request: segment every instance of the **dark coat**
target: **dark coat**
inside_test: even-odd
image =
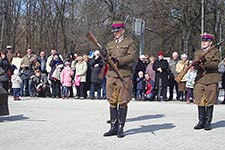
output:
[[[55,78],[52,78],[53,73],[57,68],[57,66],[63,64],[63,62],[60,57],[59,58],[55,60],[56,59],[52,59],[50,63],[51,70],[49,75],[49,79],[51,80],[55,80]]]
[[[140,78],[139,77],[136,79],[137,83],[136,89],[139,89],[144,90],[145,88],[145,82],[144,77]]]
[[[22,68],[20,71],[20,76],[22,80],[29,80],[30,78],[33,74],[33,73],[30,69],[29,67],[24,67],[26,68]]]
[[[138,76],[138,72],[142,71],[144,74],[146,72],[147,64],[148,66],[147,62],[144,62],[139,59],[138,59],[135,65],[134,66],[133,70],[134,76],[136,79]]]
[[[153,70],[156,71],[155,82],[155,84],[158,88],[159,84],[159,80],[161,77],[162,81],[162,87],[164,87],[168,86],[168,74],[169,66],[167,60],[163,60],[163,59],[161,60],[156,60],[153,64]],[[158,68],[162,68],[162,72],[157,71]]]
[[[44,57],[43,59],[40,57],[38,57],[37,60],[38,61],[40,65],[39,69],[40,69],[42,73],[47,73],[46,66],[47,61],[47,57]],[[41,64],[42,66],[42,62],[44,66],[43,65],[43,69],[42,67]]]
[[[98,77],[102,67],[103,67],[103,61],[101,57],[100,57],[96,59],[94,58],[93,57],[90,61],[91,75],[91,82],[94,83],[98,83],[99,83],[99,84],[103,81],[98,78]],[[98,64],[98,67],[95,67],[96,64]]]
[[[8,72],[10,68],[10,64],[6,56],[5,58],[1,59],[3,58],[0,58],[0,81],[5,81],[9,80],[9,77]]]

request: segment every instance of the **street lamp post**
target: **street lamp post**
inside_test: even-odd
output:
[[[133,18],[132,31],[133,34],[140,38],[140,44],[139,49],[140,47],[139,54],[140,55],[144,54],[144,35],[145,25],[145,21],[142,19],[137,18]]]
[[[202,9],[201,16],[201,34],[205,33],[204,32],[204,0],[202,0],[202,7],[201,11]]]

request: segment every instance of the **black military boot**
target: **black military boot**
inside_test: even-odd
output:
[[[199,129],[203,129],[205,126],[205,107],[198,106],[198,113],[199,121],[197,125],[193,127],[195,128],[194,129],[198,130]]]
[[[211,130],[212,129],[211,124],[212,119],[213,115],[213,104],[212,106],[206,107],[206,121],[204,129],[207,130]]]
[[[118,121],[119,125],[118,128],[117,137],[120,138],[124,137],[125,135],[123,131],[124,126],[125,124],[127,112],[127,107],[123,108],[119,108],[119,112]]]
[[[118,127],[117,111],[117,108],[114,108],[110,107],[110,124],[111,126],[109,131],[103,134],[103,136],[108,136],[117,135]]]

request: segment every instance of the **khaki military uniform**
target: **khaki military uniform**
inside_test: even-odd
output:
[[[211,51],[205,56],[206,62],[203,63],[199,65],[201,65],[203,69],[203,73],[201,77],[196,83],[194,89],[194,102],[199,106],[210,106],[215,104],[217,99],[218,93],[218,84],[220,77],[217,71],[218,66],[219,62],[219,50],[216,48],[215,48]],[[195,54],[195,61],[198,57],[202,52],[202,50],[198,50]],[[200,72],[199,69],[197,75],[197,77]]]
[[[111,105],[111,106],[115,106],[118,104],[122,105],[126,105],[131,99],[132,91],[132,87],[131,72],[129,64],[133,62],[137,59],[137,49],[134,42],[131,38],[125,38],[120,41],[121,42],[116,43],[116,41],[114,40],[108,43],[107,44],[107,51],[109,56],[116,58],[120,61],[119,62],[118,68],[124,79],[126,83],[129,87],[129,89],[126,89],[121,82],[116,74],[112,69],[110,66],[107,75],[107,82],[106,86],[107,96],[108,100]]]

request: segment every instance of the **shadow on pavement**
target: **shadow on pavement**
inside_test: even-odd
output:
[[[223,120],[213,123],[212,124],[212,128],[216,128],[225,127],[225,120]]]
[[[30,117],[25,117],[24,114],[20,114],[22,115],[17,115],[4,117],[0,117],[0,122],[4,122],[5,120],[5,122],[20,121],[29,121],[42,122],[46,122],[46,120],[35,120],[28,118]]]
[[[153,132],[160,130],[169,129],[173,129],[171,128],[177,127],[172,123],[166,123],[162,124],[158,124],[143,126],[141,125],[140,127],[132,129],[125,131],[125,134],[128,135],[136,134],[141,133],[145,133],[150,132],[155,135],[155,133]]]
[[[4,117],[0,117],[0,122],[8,121],[9,122],[13,121],[17,121],[29,119],[29,117],[25,117],[22,113],[21,115],[10,116]]]
[[[154,115],[147,115],[139,116],[131,118],[129,118],[125,121],[128,122],[138,121],[152,119],[161,118],[165,116],[164,114],[156,114]]]

